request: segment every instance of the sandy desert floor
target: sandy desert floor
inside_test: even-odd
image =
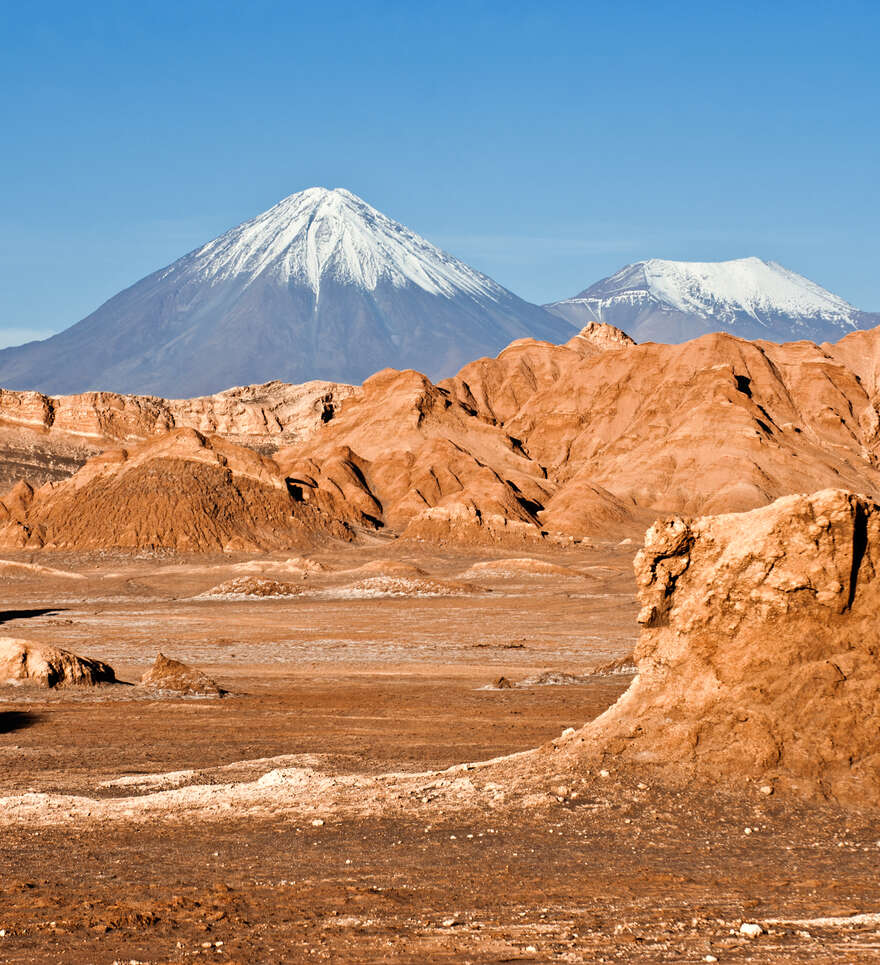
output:
[[[0,576],[2,634],[43,641],[112,663],[120,680],[135,684],[159,651],[203,669],[231,693],[225,698],[163,696],[130,685],[50,692],[7,687],[0,691],[0,799],[29,801],[26,816],[0,825],[0,960],[7,962],[351,962],[864,961],[880,958],[880,827],[875,812],[854,812],[757,793],[662,789],[631,772],[584,775],[578,796],[557,795],[551,785],[526,806],[458,807],[448,801],[344,813],[314,801],[311,813],[224,810],[203,815],[152,812],[127,819],[112,807],[163,787],[193,788],[248,781],[280,767],[307,767],[330,777],[425,772],[526,750],[598,715],[629,685],[631,675],[590,675],[590,670],[629,653],[636,639],[633,545],[578,546],[541,558],[550,571],[531,564],[485,567],[495,556],[379,543],[309,556],[323,568],[305,571],[276,558],[41,554],[8,554],[6,558],[68,575],[8,566]],[[293,582],[299,595],[265,600],[194,598],[244,571]],[[41,805],[44,794],[93,798],[94,815]],[[740,935],[742,922],[761,923],[760,937]],[[491,687],[503,675],[513,687]]]

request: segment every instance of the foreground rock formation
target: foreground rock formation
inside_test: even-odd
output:
[[[100,661],[79,656],[68,651],[30,640],[5,637],[0,639],[0,684],[22,685],[27,684],[51,688],[73,685],[89,686],[116,682],[115,673],[110,666]]]
[[[810,496],[789,496],[754,512],[697,519],[670,518],[651,526],[634,564],[643,608],[638,619],[643,626],[635,655],[639,676],[616,704],[566,743],[566,753],[578,760],[602,760],[609,767],[631,764],[681,779],[694,777],[719,782],[756,781],[767,789],[790,788],[851,803],[875,806],[880,792],[880,631],[876,620],[880,598],[880,503],[842,490],[826,490]]]

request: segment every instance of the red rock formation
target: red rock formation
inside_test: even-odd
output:
[[[383,370],[328,411],[310,388],[273,385],[221,394],[205,409],[206,401],[169,402],[118,397],[92,397],[101,433],[149,424],[125,413],[150,409],[152,433],[185,411],[258,450],[284,441],[295,424],[305,435],[277,451],[270,474],[288,481],[290,498],[348,522],[379,526],[414,539],[527,543],[595,536],[632,535],[659,512],[706,513],[749,510],[786,494],[840,486],[880,497],[880,404],[874,359],[880,358],[880,329],[848,336],[835,345],[753,343],[718,333],[681,345],[633,344],[622,332],[594,324],[562,346],[525,339],[513,343],[495,359],[480,359],[437,386],[415,371]],[[21,421],[44,419],[47,408],[56,413],[49,438],[64,421],[56,405],[32,393],[17,393]],[[15,527],[23,524],[20,495],[6,500],[5,525],[25,544],[33,538]],[[271,420],[267,392],[277,406],[289,405],[288,415]],[[89,420],[77,422],[77,431],[88,432]]]
[[[753,512],[687,520],[677,516],[655,523],[634,563],[643,608],[638,619],[643,627],[635,653],[639,677],[612,708],[565,743],[567,753],[578,759],[602,760],[606,767],[625,764],[678,779],[742,782],[744,778],[769,787],[790,788],[853,803],[877,802],[880,791],[880,636],[876,616],[880,599],[880,503],[842,490],[826,490],[810,496],[788,496]]]
[[[33,641],[8,637],[0,639],[0,684],[22,685],[27,684],[51,688],[71,685],[86,686],[116,682],[115,673],[111,667],[97,660],[82,657],[67,651]]]
[[[271,549],[308,545],[321,538],[351,539],[353,525],[369,524],[362,514],[328,492],[302,493],[292,489],[271,459],[217,437],[206,437],[192,429],[179,429],[127,449],[111,450],[90,460],[73,478],[61,483],[49,483],[37,490],[25,514],[16,515],[5,505],[6,524],[0,525],[0,545],[87,549],[100,548],[166,548],[189,551]]]
[[[0,390],[0,484],[24,477],[36,484],[69,476],[90,457],[115,444],[131,444],[183,426],[209,434],[217,434],[265,452],[306,439],[332,417],[343,400],[360,392],[359,388],[337,383],[315,381],[299,385],[277,382],[234,388],[208,397],[176,400],[93,391],[78,395],[51,397],[34,392]]]

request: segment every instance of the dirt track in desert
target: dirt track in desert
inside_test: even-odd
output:
[[[632,544],[599,543],[512,564],[496,563],[492,553],[459,553],[379,542],[287,562],[285,557],[19,553],[6,558],[62,572],[8,568],[2,585],[3,633],[49,643],[108,661],[122,681],[137,682],[159,651],[208,672],[231,695],[221,698],[164,696],[125,684],[88,690],[4,688],[0,708],[1,798],[28,802],[27,818],[0,828],[3,874],[0,893],[0,957],[5,961],[124,962],[441,961],[775,961],[861,961],[880,954],[877,866],[880,840],[876,817],[744,788],[742,792],[664,789],[631,768],[582,774],[576,792],[548,781],[498,806],[426,793],[414,806],[390,806],[387,796],[358,811],[335,808],[332,790],[302,810],[174,811],[136,813],[138,802],[158,789],[242,785],[281,767],[306,768],[337,781],[352,775],[413,774],[515,753],[543,744],[603,712],[630,684],[630,674],[590,675],[590,670],[629,653],[637,636]],[[202,595],[244,573],[272,576],[297,595],[252,601]],[[94,800],[94,815],[65,810],[66,794]],[[756,939],[739,934],[742,922],[761,923]],[[502,676],[512,687],[491,687]]]

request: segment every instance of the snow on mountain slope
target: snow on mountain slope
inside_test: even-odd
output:
[[[211,394],[231,386],[279,380],[297,383],[315,379],[356,384],[384,367],[415,368],[436,379],[450,375],[476,356],[495,355],[515,338],[532,337],[560,342],[574,334],[570,324],[551,312],[523,300],[345,190],[314,188],[295,194],[115,296],[87,318],[50,339],[0,351],[0,386],[62,394],[96,389],[177,397]]]
[[[410,283],[432,294],[452,297],[460,291],[496,299],[505,293],[501,286],[388,217],[345,189],[312,188],[288,197],[254,219],[232,229],[189,256],[193,269],[211,281],[237,276],[253,279],[270,271],[277,282],[305,284],[319,297],[322,278],[328,275],[340,283],[355,285],[372,292],[383,279],[400,288]]]
[[[808,279],[773,262],[752,257],[722,262],[680,262],[656,259],[631,264],[574,297],[545,307],[577,325],[596,320],[619,326],[639,341],[679,342],[719,329],[747,338],[760,338],[776,341],[806,338],[816,341],[836,339],[850,331],[877,324],[877,317],[860,311],[841,298]]]

